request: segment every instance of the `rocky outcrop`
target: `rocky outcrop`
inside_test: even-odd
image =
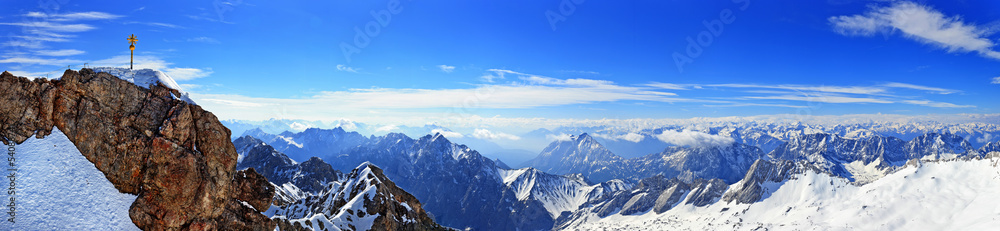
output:
[[[78,71],[67,70],[59,80],[36,79],[31,80],[5,72],[0,75],[0,136],[4,142],[22,143],[32,135],[41,138],[51,133],[52,127],[58,127],[87,159],[95,165],[120,192],[139,195],[128,211],[133,222],[140,228],[147,230],[216,230],[273,230],[274,224],[254,208],[267,208],[273,194],[273,190],[260,190],[254,180],[260,176],[252,171],[241,172],[241,178],[234,178],[237,156],[235,149],[229,139],[230,131],[222,125],[214,115],[198,106],[179,100],[179,92],[159,84],[141,87],[106,73],[96,73],[88,68]]]
[[[735,202],[738,204],[747,204],[759,201],[770,195],[772,189],[765,186],[768,183],[780,183],[789,179],[792,175],[801,171],[793,161],[781,160],[773,162],[765,160],[758,160],[752,166],[744,178],[740,181],[732,185],[722,198],[726,202]]]

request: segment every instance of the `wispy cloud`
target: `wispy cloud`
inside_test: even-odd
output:
[[[446,73],[450,73],[454,71],[455,67],[456,66],[440,65],[439,65],[437,66],[441,69],[440,70]]]
[[[814,102],[831,103],[880,103],[885,104],[894,102],[888,100],[868,97],[855,97],[832,94],[818,94],[816,95],[802,94],[796,95],[785,95],[763,96],[749,96],[743,97],[749,99],[785,100],[794,101]]]
[[[171,39],[164,39],[165,42],[195,42],[199,43],[216,44],[220,44],[221,42],[213,38],[204,36],[200,36],[202,37],[198,37],[183,39],[175,39],[177,40]]]
[[[996,43],[987,37],[993,32],[989,28],[977,26],[963,21],[961,16],[948,16],[928,6],[906,1],[901,1],[885,7],[873,7],[863,14],[828,17],[835,31],[841,34],[851,36],[872,36],[879,32],[888,35],[898,31],[908,38],[928,44],[934,45],[952,52],[976,52],[983,56],[1000,60],[1000,53],[994,49]]]
[[[82,32],[91,30],[96,28],[92,26],[87,24],[65,24],[48,22],[42,21],[37,22],[16,22],[10,23],[6,22],[0,23],[0,25],[4,25],[26,27],[36,28],[41,29],[46,31],[57,32]]]
[[[509,140],[520,140],[521,137],[514,135],[501,132],[496,132],[485,129],[475,129],[472,136],[479,139],[494,140],[506,139]]]
[[[733,138],[727,136],[717,135],[713,135],[701,132],[687,130],[679,131],[667,130],[662,133],[654,137],[666,143],[681,146],[706,147],[727,145],[734,142]]]
[[[949,94],[961,92],[957,90],[949,89],[934,87],[924,86],[911,84],[894,82],[889,83],[882,85],[886,87],[897,88],[903,88],[919,90],[927,91],[939,94]]]
[[[122,24],[128,25],[135,24],[139,24],[158,27],[176,29],[185,29],[185,27],[173,24],[168,23],[154,22],[144,22],[128,21],[130,22],[125,22]]]
[[[465,136],[464,135],[460,133],[442,129],[433,129],[431,132],[431,134],[440,134],[448,138],[462,138]]]
[[[14,57],[12,58],[0,59],[0,63],[13,63],[35,65],[40,65],[63,66],[73,64],[81,64],[85,61],[80,60],[70,59],[52,59],[42,58],[20,57]]]
[[[206,77],[212,74],[213,72],[211,68],[202,69],[196,68],[165,68],[161,70],[174,79],[178,81],[182,81],[194,79],[199,78]]]
[[[958,105],[950,103],[942,102],[937,102],[926,100],[905,100],[902,102],[909,104],[919,105],[924,106],[940,108],[973,108],[976,106],[970,105]]]
[[[1000,84],[1000,77],[995,77],[993,78],[991,83],[994,84]]]
[[[342,71],[350,72],[355,73],[359,73],[360,69],[361,68],[355,68],[340,64],[339,63],[336,67],[337,70]]]
[[[693,87],[695,86],[678,84],[666,83],[656,82],[652,82],[647,84],[642,85],[646,86],[663,89],[676,90],[688,90],[689,86]]]
[[[887,90],[885,88],[875,87],[848,86],[827,86],[819,85],[821,86],[809,85],[772,85],[750,84],[710,84],[704,86],[716,87],[739,88],[749,88],[772,89],[777,89],[799,91],[801,91],[835,93],[866,94],[878,94],[883,93]]]
[[[708,107],[775,107],[796,108],[809,108],[809,106],[803,105],[776,104],[760,103],[734,103],[732,104],[707,104],[701,106]]]
[[[65,49],[63,50],[43,50],[35,51],[36,54],[44,56],[72,56],[82,54],[86,53],[85,52],[80,50],[70,49]]]
[[[108,13],[91,11],[92,12],[81,12],[57,14],[50,14],[39,12],[31,12],[21,15],[25,19],[19,22],[0,22],[0,26],[10,26],[19,27],[22,34],[10,35],[15,39],[2,43],[3,46],[15,47],[27,49],[29,52],[17,54],[5,54],[0,63],[11,63],[23,65],[60,66],[70,64],[82,64],[82,61],[73,59],[60,59],[40,58],[40,56],[56,56],[60,57],[84,54],[85,52],[75,49],[49,50],[47,43],[58,42],[70,42],[77,36],[72,33],[86,32],[97,28],[93,25],[77,22],[79,21],[116,19],[123,16]]]
[[[48,14],[40,12],[30,12],[24,15],[25,16],[30,17],[45,18],[52,21],[66,21],[89,20],[96,20],[117,19],[123,16],[111,14],[103,12],[96,12],[92,11],[90,12],[82,12],[59,14]]]

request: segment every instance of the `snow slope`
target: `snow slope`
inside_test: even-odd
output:
[[[0,223],[0,229],[5,230],[139,230],[130,220],[128,210],[137,196],[119,192],[92,163],[87,160],[58,128],[54,128],[51,135],[43,139],[31,138],[16,147],[16,212],[15,223],[8,222],[9,215],[3,213],[3,219]],[[9,196],[4,194],[3,199],[5,205],[9,203]],[[4,168],[4,175],[10,175],[9,171]]]
[[[1000,225],[1000,197],[996,196],[1000,189],[1000,157],[995,153],[991,159],[960,161],[926,162],[920,167],[908,166],[871,183],[861,186],[855,186],[845,179],[808,171],[789,181],[766,185],[773,193],[762,201],[751,204],[731,204],[721,201],[705,207],[697,207],[686,204],[658,215],[650,212],[639,215],[623,216],[618,214],[602,218],[591,216],[589,220],[569,226],[568,230],[750,230],[762,228],[769,230],[996,230]]]
[[[620,180],[613,180],[599,184],[590,185],[579,177],[553,175],[545,173],[533,168],[513,169],[515,170],[500,169],[496,170],[503,180],[504,185],[514,191],[519,201],[534,200],[540,202],[553,219],[558,218],[561,213],[574,211],[581,205],[588,201],[613,192],[626,189],[629,185]]]
[[[104,72],[120,78],[141,87],[148,89],[150,85],[154,85],[158,82],[169,88],[171,88],[179,91],[181,95],[180,99],[191,104],[197,104],[192,100],[190,99],[189,94],[182,90],[175,80],[164,73],[160,71],[151,69],[139,69],[135,70],[126,68],[116,67],[96,67],[92,69],[96,72]]]

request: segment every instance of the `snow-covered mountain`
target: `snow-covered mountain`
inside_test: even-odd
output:
[[[399,188],[383,174],[383,170],[369,163],[364,163],[353,170],[344,179],[342,183],[329,185],[316,195],[303,198],[284,206],[272,206],[265,214],[278,222],[278,227],[282,230],[296,230],[300,229],[317,230],[449,230],[433,222],[430,216],[425,212],[417,198]]]
[[[570,215],[557,220],[557,229],[615,229],[633,230],[686,229],[746,229],[783,227],[793,229],[840,226],[873,227],[867,222],[875,222],[886,227],[920,227],[925,222],[912,222],[912,217],[925,217],[932,220],[928,227],[987,227],[966,218],[958,222],[947,222],[922,213],[906,217],[907,222],[877,217],[879,213],[899,214],[897,210],[886,208],[921,206],[913,201],[886,198],[896,194],[913,199],[920,198],[937,198],[923,203],[942,203],[939,201],[977,201],[989,204],[988,208],[1000,207],[1000,200],[983,200],[1000,185],[994,179],[1000,177],[997,165],[1000,161],[1000,151],[994,150],[996,145],[989,144],[978,150],[973,149],[963,138],[954,135],[930,133],[905,141],[892,137],[873,137],[858,139],[850,139],[831,134],[810,134],[794,138],[769,154],[769,159],[757,159],[742,178],[731,186],[719,181],[701,200],[685,194],[687,189],[681,180],[658,177],[644,179],[634,188],[616,193],[609,198],[588,202]],[[1000,215],[1000,210],[976,212],[979,208],[948,207],[956,214],[967,214],[982,219]],[[866,215],[857,220],[842,220],[837,210],[827,210],[830,206],[856,211],[852,206],[861,207]],[[646,185],[664,185],[651,192]],[[950,194],[957,192],[981,192],[956,195]],[[917,176],[914,183],[904,179]],[[962,188],[955,190],[941,190],[953,187]],[[938,181],[936,177],[941,177],[947,181]],[[946,196],[952,199],[937,200]]]
[[[571,136],[567,139],[554,141],[547,147],[535,158],[522,165],[526,166],[536,168],[542,171],[554,174],[565,174],[580,173],[586,178],[597,182],[601,182],[617,178],[621,179],[623,175],[625,175],[622,164],[624,159],[616,155],[599,143],[591,136],[586,133],[576,136]]]
[[[586,182],[581,176],[562,176],[549,174],[533,169],[510,169],[502,164],[483,156],[466,146],[452,143],[441,134],[430,135],[414,139],[399,133],[391,133],[384,136],[370,138],[369,142],[345,151],[340,155],[330,157],[330,162],[335,169],[348,169],[355,164],[370,163],[381,166],[386,176],[391,179],[402,189],[412,194],[423,202],[426,209],[435,215],[437,221],[445,226],[491,230],[501,229],[550,230],[560,213],[572,211],[583,202],[602,194],[624,189],[630,186],[619,180],[595,185]],[[300,198],[304,193],[294,185],[275,184],[277,205]],[[280,152],[265,149],[260,156],[281,156]],[[252,141],[252,137],[242,137],[236,143],[257,143],[261,146],[269,146]],[[250,149],[237,146],[241,154]],[[482,219],[466,219],[477,216]],[[244,160],[251,159],[249,154]]]
[[[302,163],[295,162],[282,153],[262,141],[250,136],[244,136],[233,142],[239,156],[237,165],[237,169],[253,168],[259,173],[264,176],[278,188],[290,191],[284,193],[291,197],[301,194],[295,190],[301,190],[307,193],[316,193],[325,188],[330,183],[336,182],[343,178],[344,174],[319,158],[313,157]],[[284,186],[290,184],[293,186]]]
[[[991,230],[1000,225],[1000,201],[995,195],[1000,189],[1000,171],[996,165],[1000,160],[1000,152],[994,152],[982,158],[924,161],[917,161],[868,184],[862,185],[853,184],[850,180],[812,169],[800,169],[798,164],[788,161],[776,164],[761,160],[744,180],[754,182],[740,182],[728,188],[724,199],[702,206],[687,203],[691,197],[680,201],[675,207],[661,213],[650,211],[627,215],[620,213],[604,216],[595,213],[583,214],[575,219],[559,223],[562,230],[806,230],[814,229],[825,230],[949,230],[953,229],[972,230]],[[758,188],[752,191],[767,192],[756,197],[734,196],[749,188]]]
[[[793,138],[788,142],[780,146],[768,155],[771,159],[799,161],[805,161],[817,168],[836,176],[847,178],[860,184],[864,184],[879,178],[899,167],[903,166],[908,160],[915,158],[925,160],[952,159],[960,157],[981,155],[978,151],[962,138],[953,134],[943,134],[931,133],[919,136],[909,141],[904,141],[894,137],[873,137],[853,139],[830,134],[816,133]]]
[[[539,163],[549,164],[556,174],[533,168],[510,169],[466,146],[453,143],[439,133],[414,139],[399,133],[367,138],[368,142],[344,150],[329,159],[334,169],[350,169],[352,165],[369,162],[383,167],[385,175],[399,186],[419,199],[440,224],[452,227],[480,229],[519,229],[524,230],[596,228],[618,218],[624,221],[675,213],[679,210],[697,210],[722,203],[738,205],[753,204],[768,200],[786,183],[810,173],[825,174],[859,187],[877,182],[887,176],[928,161],[973,161],[984,156],[983,150],[994,150],[1000,145],[990,144],[976,149],[961,137],[953,134],[924,134],[907,141],[891,137],[873,136],[862,138],[849,138],[834,134],[802,132],[799,136],[788,136],[767,155],[758,148],[738,142],[711,146],[668,147],[661,152],[628,159],[620,157],[603,147],[595,138],[585,134],[554,142],[540,155]],[[596,173],[611,173],[606,182],[595,184],[602,176],[598,174],[561,174],[557,168],[566,163],[580,164],[569,169],[599,170]],[[288,201],[309,197],[291,185],[275,185],[279,196]],[[732,134],[736,131],[718,130],[715,134]],[[461,219],[465,217],[482,217],[476,220]],[[751,139],[770,139],[762,135]]]
[[[327,158],[333,156],[340,155],[342,151],[362,145],[370,142],[370,139],[356,132],[348,132],[338,127],[333,129],[308,128],[301,132],[296,133],[288,132],[287,131],[276,135],[264,132],[262,129],[256,128],[245,132],[243,136],[250,136],[259,139],[268,144],[278,151],[284,153],[293,160],[303,162],[308,160],[313,157]]]
[[[601,182],[613,179],[637,180],[661,174],[669,178],[678,177],[688,182],[697,178],[706,179],[720,178],[730,183],[739,180],[754,161],[765,156],[759,148],[739,143],[715,146],[671,147],[667,148],[661,152],[635,158],[626,159],[616,155],[604,147],[592,137],[585,133],[578,136],[572,136],[567,140],[555,141],[534,159],[525,164],[547,172],[558,174],[581,174],[586,178],[595,182]]]
[[[510,170],[500,168],[499,172],[505,186],[513,190],[519,201],[539,201],[553,219],[557,218],[563,213],[576,211],[579,206],[588,201],[631,187],[632,186],[620,180],[614,180],[592,185],[586,182],[578,175],[559,176],[545,173],[533,168],[523,168]]]
[[[633,188],[603,195],[588,201],[572,213],[562,216],[557,222],[555,229],[562,229],[567,228],[577,223],[587,221],[591,219],[608,217],[613,215],[624,216],[639,215],[648,213],[659,214],[681,205],[702,206],[717,202],[728,185],[718,179],[709,180],[697,179],[690,183],[686,183],[675,178],[668,179],[658,175],[642,180]]]

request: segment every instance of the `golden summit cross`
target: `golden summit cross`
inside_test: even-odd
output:
[[[133,59],[135,47],[135,43],[137,42],[137,39],[135,35],[133,34],[129,36],[127,40],[129,41],[130,45],[130,69],[134,68],[133,67]]]

